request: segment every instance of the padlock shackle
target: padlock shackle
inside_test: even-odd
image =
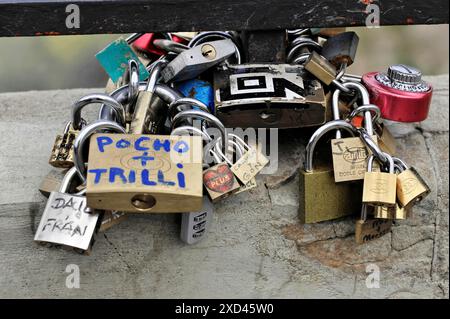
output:
[[[389,167],[388,171],[391,175],[392,174],[395,172],[395,165],[393,157],[388,154],[389,153],[382,152],[383,154],[387,159],[388,164],[389,162]],[[371,154],[368,159],[367,164],[367,171],[370,172],[373,170],[373,163],[374,159],[380,160],[378,158],[372,154]],[[382,162],[381,164],[385,165],[386,163],[386,162],[384,163]]]
[[[153,93],[155,92],[155,88],[157,83],[161,76],[161,72],[167,63],[163,60],[157,60],[151,64],[149,68],[149,72],[150,74],[147,83],[146,91]]]
[[[69,194],[69,189],[72,183],[73,183],[73,179],[77,176],[77,171],[76,167],[72,167],[67,171],[62,180],[61,183],[59,190],[60,193]],[[74,194],[75,195],[81,196],[85,194],[86,190],[86,188],[85,188],[80,191],[79,192]]]
[[[121,126],[125,126],[125,110],[122,104],[113,98],[105,94],[96,93],[84,96],[73,105],[72,110],[72,125],[75,130],[81,130],[81,112],[83,108],[87,105],[97,103],[102,103],[106,105],[112,109],[116,117],[117,121]]]
[[[124,79],[124,83],[128,84],[129,89],[128,90],[127,102],[127,106],[132,105],[135,100],[137,97],[139,90],[139,64],[134,59],[130,59],[128,62],[128,66],[126,72],[125,70]]]
[[[353,110],[347,117],[347,121],[352,121],[354,117],[362,113],[369,112],[371,112],[371,115],[372,123],[378,121],[381,116],[381,112],[378,106],[377,106],[373,104],[369,104],[365,105],[359,106],[357,108],[353,109]],[[366,130],[367,132],[367,127]]]
[[[169,104],[168,111],[169,116],[173,121],[173,114],[178,106],[185,105],[189,105],[198,107],[202,111],[207,113],[211,113],[207,105],[200,101],[196,99],[188,97],[184,97],[177,99]]]
[[[185,126],[181,126],[176,128],[172,131],[170,135],[181,136],[186,135],[185,133],[189,131],[190,131],[196,135],[201,136],[203,141],[208,142],[206,143],[213,141],[211,140],[213,139],[200,129],[196,127],[187,125]]]
[[[327,123],[318,128],[311,137],[306,147],[305,171],[309,173],[313,172],[313,160],[314,150],[318,141],[319,141],[321,137],[332,130],[341,129],[348,131],[352,136],[355,136],[356,128],[350,123],[343,120],[335,120]]]
[[[220,131],[223,141],[222,146],[222,150],[226,155],[228,148],[228,142],[226,129],[222,122],[216,117],[212,114],[197,110],[186,110],[188,111],[183,111],[177,114],[173,119],[171,129],[172,131],[182,120],[194,118],[198,118],[204,120],[215,127]]]
[[[409,166],[401,159],[397,157],[393,157],[394,163],[400,167],[401,169],[401,171],[409,169]]]
[[[80,132],[77,137],[74,141],[74,165],[81,180],[84,184],[86,181],[86,167],[85,165],[86,161],[83,155],[83,151],[85,142],[95,133],[106,130],[125,134],[126,132],[125,128],[121,126],[117,123],[112,121],[104,120],[98,120],[84,127]]]
[[[231,151],[236,150],[237,158],[238,159],[242,157],[244,149],[243,148],[241,144],[232,140],[229,140],[229,145],[231,145],[235,147],[228,150],[233,154],[233,152]],[[218,155],[226,161],[230,166],[234,164],[224,155],[224,153],[216,146],[218,146],[221,139],[219,136],[213,148],[216,154]],[[228,134],[229,137],[232,134]],[[219,160],[220,162],[220,157]]]

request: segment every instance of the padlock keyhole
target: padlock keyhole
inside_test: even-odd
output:
[[[133,196],[131,200],[131,203],[136,209],[144,211],[148,210],[154,207],[156,203],[156,199],[151,195],[149,194],[138,194],[134,196]]]

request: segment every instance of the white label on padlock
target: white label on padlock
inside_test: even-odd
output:
[[[87,213],[86,197],[67,194],[56,192],[52,192],[50,195],[36,232],[34,240],[37,241],[54,243],[79,248],[85,250],[89,248],[90,243],[93,236],[99,215]]]

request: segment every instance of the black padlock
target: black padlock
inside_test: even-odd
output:
[[[323,56],[333,64],[339,69],[344,65],[347,66],[351,65],[354,61],[359,41],[358,35],[354,32],[344,32],[339,34],[328,39],[324,44],[321,53],[322,57]]]

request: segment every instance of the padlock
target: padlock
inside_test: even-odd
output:
[[[150,75],[147,86],[145,91],[140,91],[133,112],[129,130],[129,133],[134,134],[159,134],[163,132],[168,110],[167,106],[161,98],[158,95],[154,94],[156,83],[159,77],[162,68],[164,64],[163,62],[155,62]]]
[[[231,40],[235,48],[235,54],[225,60],[230,64],[241,64],[245,57],[245,53],[242,49],[242,44],[240,35],[234,31],[204,31],[206,32],[201,32],[196,35],[189,41],[188,46],[191,48],[203,45],[205,43],[213,41],[222,40]]]
[[[210,198],[213,203],[226,198],[240,189],[240,185],[237,180],[234,174],[231,170],[229,164],[225,162],[218,162],[217,164],[203,171],[203,183],[207,191]],[[211,153],[214,154],[212,150],[211,149]]]
[[[185,81],[176,83],[175,86],[184,96],[195,99],[201,102],[207,106],[210,112],[210,113],[214,114],[214,90],[212,85],[208,82],[203,80],[197,79],[192,79]],[[198,109],[195,106],[194,109]]]
[[[81,150],[85,141],[92,135],[89,151],[89,168],[87,176],[87,199],[89,207],[128,212],[183,212],[187,210],[195,211],[201,209],[202,199],[202,186],[201,181],[202,171],[201,156],[202,150],[200,138],[179,136],[123,134],[112,134],[102,133],[92,134],[100,128],[111,129],[124,133],[123,129],[117,124],[107,126],[87,126],[80,134],[75,144],[76,167],[83,173],[86,169],[81,163],[85,162]]]
[[[356,33],[352,31],[340,33],[330,38],[323,44],[321,54],[336,67],[340,69],[342,65],[349,66],[354,62],[359,41],[359,37]]]
[[[65,176],[61,184],[60,192],[51,192],[39,224],[35,234],[34,240],[38,242],[46,242],[58,244],[76,248],[86,251],[90,248],[99,217],[99,214],[91,209],[87,206],[86,197],[79,194],[69,194],[68,190],[77,173],[75,167],[72,167]]]
[[[349,215],[357,212],[361,206],[361,191],[362,187],[360,182],[346,183],[335,183],[333,169],[327,166],[317,167],[313,168],[313,160],[314,150],[319,139],[325,134],[333,130],[342,129],[353,135],[355,129],[351,124],[343,120],[335,120],[327,123],[320,127],[311,137],[306,147],[305,164],[304,169],[300,169],[299,184],[300,195],[299,202],[299,209],[300,221],[303,223],[312,223],[334,219]]]
[[[257,187],[256,176],[269,161],[261,154],[257,152],[261,157],[250,158],[254,152],[241,138],[234,134],[229,133],[227,137],[230,137],[229,144],[231,148],[230,152],[227,155],[231,154],[232,156],[236,155],[236,160],[233,165],[232,160],[222,152],[218,146],[221,142],[221,138],[219,137],[216,142],[213,153],[215,157],[216,162],[220,162],[222,158],[228,165],[240,184],[240,188],[234,194],[238,194],[252,189]],[[237,176],[235,172],[239,173]],[[251,152],[251,154],[247,153]]]
[[[356,221],[355,230],[355,240],[357,244],[363,244],[368,242],[379,238],[385,235],[390,232],[392,225],[392,219],[384,219],[370,218],[368,212],[377,208],[363,204],[361,211],[361,218]]]
[[[378,206],[393,207],[396,203],[396,194],[397,176],[394,171],[394,162],[391,156],[386,153],[383,154],[387,157],[389,163],[388,172],[374,172],[372,169],[375,156],[371,155],[368,160],[367,167],[367,171],[364,177],[363,195],[362,200],[363,203],[373,206]]]
[[[404,162],[398,158],[394,158],[394,162],[400,164],[400,172],[397,176],[397,187],[396,189],[397,199],[401,207],[410,207],[416,203],[424,199],[430,192],[430,188],[424,180],[418,173],[416,169],[412,167],[410,167]]]
[[[243,155],[239,157],[235,163],[231,166],[231,170],[240,182],[245,185],[253,180],[258,173],[270,162],[262,153],[259,146],[251,147],[242,139],[238,136],[234,134],[229,134],[229,136],[233,137],[236,141],[240,147],[244,149]]]
[[[345,182],[364,179],[365,173],[367,169],[367,160],[369,152],[362,141],[360,137],[341,138],[339,129],[336,133],[336,138],[331,141],[335,182]],[[342,85],[358,92],[362,98],[362,105],[358,107],[352,112],[347,120],[353,118],[357,113],[365,113],[365,118],[364,122],[367,133],[373,136],[372,122],[377,120],[380,115],[379,109],[373,105],[369,105],[369,96],[367,91],[362,84],[353,82],[347,82]],[[334,119],[339,119],[339,111],[338,107],[340,90],[336,89],[333,94],[332,104]],[[371,115],[371,111],[374,111],[374,116]],[[375,142],[376,144],[376,137],[374,137]]]
[[[305,69],[312,74],[327,86],[330,86],[335,79],[336,79],[337,71],[336,67],[332,64],[325,58],[316,52],[312,52],[308,57],[304,65]]]
[[[61,168],[69,168],[73,166],[73,143],[77,135],[78,131],[74,130],[70,121],[66,125],[64,130],[63,135],[57,135],[54,145],[52,149],[51,155],[48,163],[54,167]]]
[[[377,72],[371,72],[363,75],[363,82],[370,94],[372,102],[378,106],[381,110],[382,118],[393,121],[402,122],[419,122],[425,120],[428,116],[432,95],[432,86],[428,83],[422,80],[422,74],[418,69],[400,64],[398,65],[393,65],[389,67],[387,73]]]
[[[181,53],[166,66],[162,71],[162,77],[164,82],[174,82],[192,79],[214,66],[222,62],[236,52],[235,46],[231,40],[227,39],[226,40],[222,40],[203,43],[203,44],[185,51]]]
[[[274,64],[243,64],[241,65],[231,65],[223,66],[214,73],[215,107],[216,116],[228,127],[237,127],[246,128],[250,127],[267,128],[295,128],[322,125],[326,119],[326,101],[323,88],[319,81],[306,76],[301,65]]]
[[[127,69],[128,64],[130,60],[134,60],[139,66],[139,79],[144,80],[148,78],[149,74],[145,66],[136,54],[129,45],[126,39],[120,38],[110,44],[105,48],[96,54],[96,58],[114,83],[117,83],[122,76],[123,76]]]
[[[203,239],[212,222],[212,218],[214,211],[214,207],[210,200],[207,196],[203,196],[203,204],[202,209],[196,212],[186,213],[182,213],[181,230],[180,235],[180,239],[184,242],[188,244],[194,244],[198,242]]]

